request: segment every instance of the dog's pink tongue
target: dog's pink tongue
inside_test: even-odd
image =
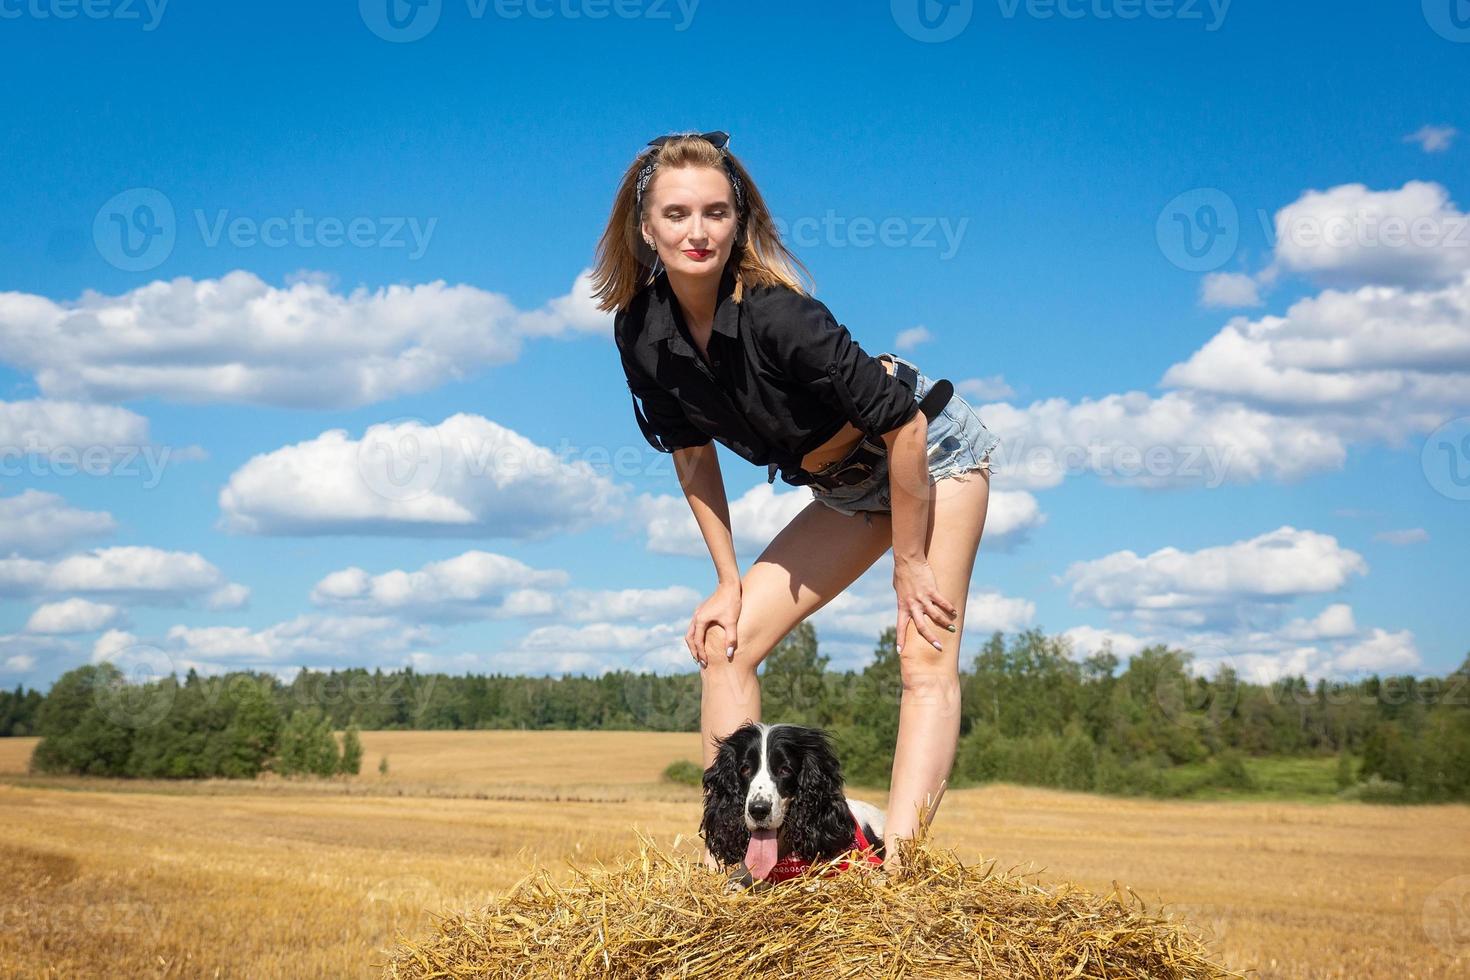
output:
[[[778,849],[777,834],[775,830],[758,830],[752,832],[745,859],[745,865],[754,878],[764,880],[778,861],[777,853]]]

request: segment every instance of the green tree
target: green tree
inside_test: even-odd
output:
[[[53,685],[37,712],[37,732],[42,737],[32,755],[31,767],[38,772],[62,772],[103,776],[125,776],[132,739],[132,730],[109,717],[103,709],[108,693],[124,687],[124,677],[115,665],[105,662],[79,667],[65,673]]]
[[[283,723],[278,706],[262,684],[251,682],[248,678],[243,682],[232,686],[235,692],[233,716],[223,734],[223,747],[220,775],[232,778],[252,778],[262,771],[279,746]]]
[[[896,628],[887,626],[875,648],[873,658],[852,684],[850,721],[835,729],[835,743],[841,757],[845,779],[858,784],[887,788],[891,779],[892,764],[896,747],[902,687],[900,662],[896,649]]]
[[[826,668],[830,658],[819,653],[815,630],[809,621],[804,621],[778,643],[761,665],[761,698],[763,719],[772,722],[786,722],[822,726],[830,724],[826,694]]]
[[[310,774],[328,776],[338,772],[340,757],[329,719],[321,708],[314,706],[293,713],[287,721],[281,735],[276,771],[286,775]]]
[[[339,768],[340,773],[355,775],[360,772],[363,755],[363,750],[358,727],[354,724],[348,726],[344,734],[342,751]]]

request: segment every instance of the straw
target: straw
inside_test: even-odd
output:
[[[612,867],[572,868],[573,880],[557,883],[546,869],[537,869],[479,911],[434,913],[436,935],[415,939],[400,936],[382,975],[393,980],[464,980],[468,978],[612,978],[618,980],[761,978],[912,978],[918,980],[1041,978],[1048,980],[1241,980],[1241,976],[1211,961],[1201,936],[1177,922],[1150,913],[1136,894],[1117,885],[1103,898],[1068,883],[1046,888],[1027,874],[968,864],[930,844],[928,824],[943,794],[941,787],[915,837],[899,839],[902,868],[892,873],[859,862],[829,877],[838,859],[818,863],[796,879],[752,889],[735,889],[728,874],[710,871],[702,862],[669,853],[638,831],[639,854]]]

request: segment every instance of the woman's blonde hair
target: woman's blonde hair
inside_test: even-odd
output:
[[[729,164],[743,183],[746,211],[729,259],[736,271],[735,301],[739,302],[744,287],[781,284],[806,294],[793,267],[798,265],[812,282],[811,273],[781,241],[763,197],[741,162],[726,149],[720,150],[696,134],[683,134],[669,139],[652,152],[657,154],[657,166],[642,196],[645,211],[651,203],[653,186],[661,172],[671,168],[710,167],[725,173],[722,154],[728,154]],[[601,311],[623,310],[639,291],[655,278],[656,253],[642,238],[640,224],[644,217],[638,210],[636,179],[639,170],[649,161],[648,151],[639,154],[626,170],[618,186],[609,221],[596,249],[592,278],[593,294]]]

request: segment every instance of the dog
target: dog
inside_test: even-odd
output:
[[[797,725],[750,723],[717,740],[716,760],[703,774],[704,805],[700,832],[711,855],[724,866],[739,866],[736,882],[747,886],[759,881],[771,883],[793,877],[812,864],[870,847],[868,864],[880,865],[884,855],[885,812],[876,805],[844,796],[840,765],[826,731]]]

